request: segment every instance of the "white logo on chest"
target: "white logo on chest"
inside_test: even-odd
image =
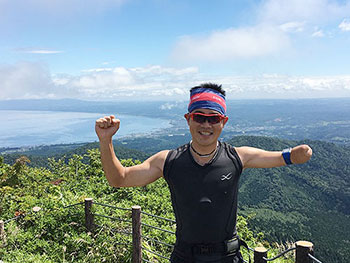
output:
[[[231,172],[226,175],[222,175],[221,178],[222,181],[226,180],[230,180],[232,177],[232,172]]]

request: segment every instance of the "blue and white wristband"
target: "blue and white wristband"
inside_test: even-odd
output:
[[[284,149],[282,152],[282,155],[284,160],[286,164],[286,165],[290,165],[293,164],[290,157],[292,148],[286,148],[288,149]]]

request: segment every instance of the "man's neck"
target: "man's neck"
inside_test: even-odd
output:
[[[203,165],[204,165],[210,162],[216,155],[218,146],[218,142],[215,144],[209,146],[209,145],[204,147],[200,147],[191,141],[190,144],[190,151],[194,159],[198,164]]]

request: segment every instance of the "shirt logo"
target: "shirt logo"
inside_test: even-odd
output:
[[[222,175],[221,178],[222,181],[226,180],[230,180],[232,177],[232,172],[231,172],[226,175]]]

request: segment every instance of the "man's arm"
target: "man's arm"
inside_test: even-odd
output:
[[[117,119],[112,115],[97,120],[95,126],[95,130],[100,142],[101,159],[106,178],[111,186],[118,187],[144,186],[156,180],[162,176],[164,163],[168,153],[168,151],[162,151],[152,156],[141,164],[130,167],[123,167],[123,166],[115,155],[111,137],[118,131],[120,124],[120,120]]]
[[[243,146],[245,147],[237,147],[236,150],[242,162],[244,168],[269,168],[282,166],[286,165],[281,151],[267,151],[257,148],[249,147]],[[301,164],[306,162],[311,159],[312,153],[312,149],[307,145],[300,145],[291,149],[290,157],[292,164]]]

